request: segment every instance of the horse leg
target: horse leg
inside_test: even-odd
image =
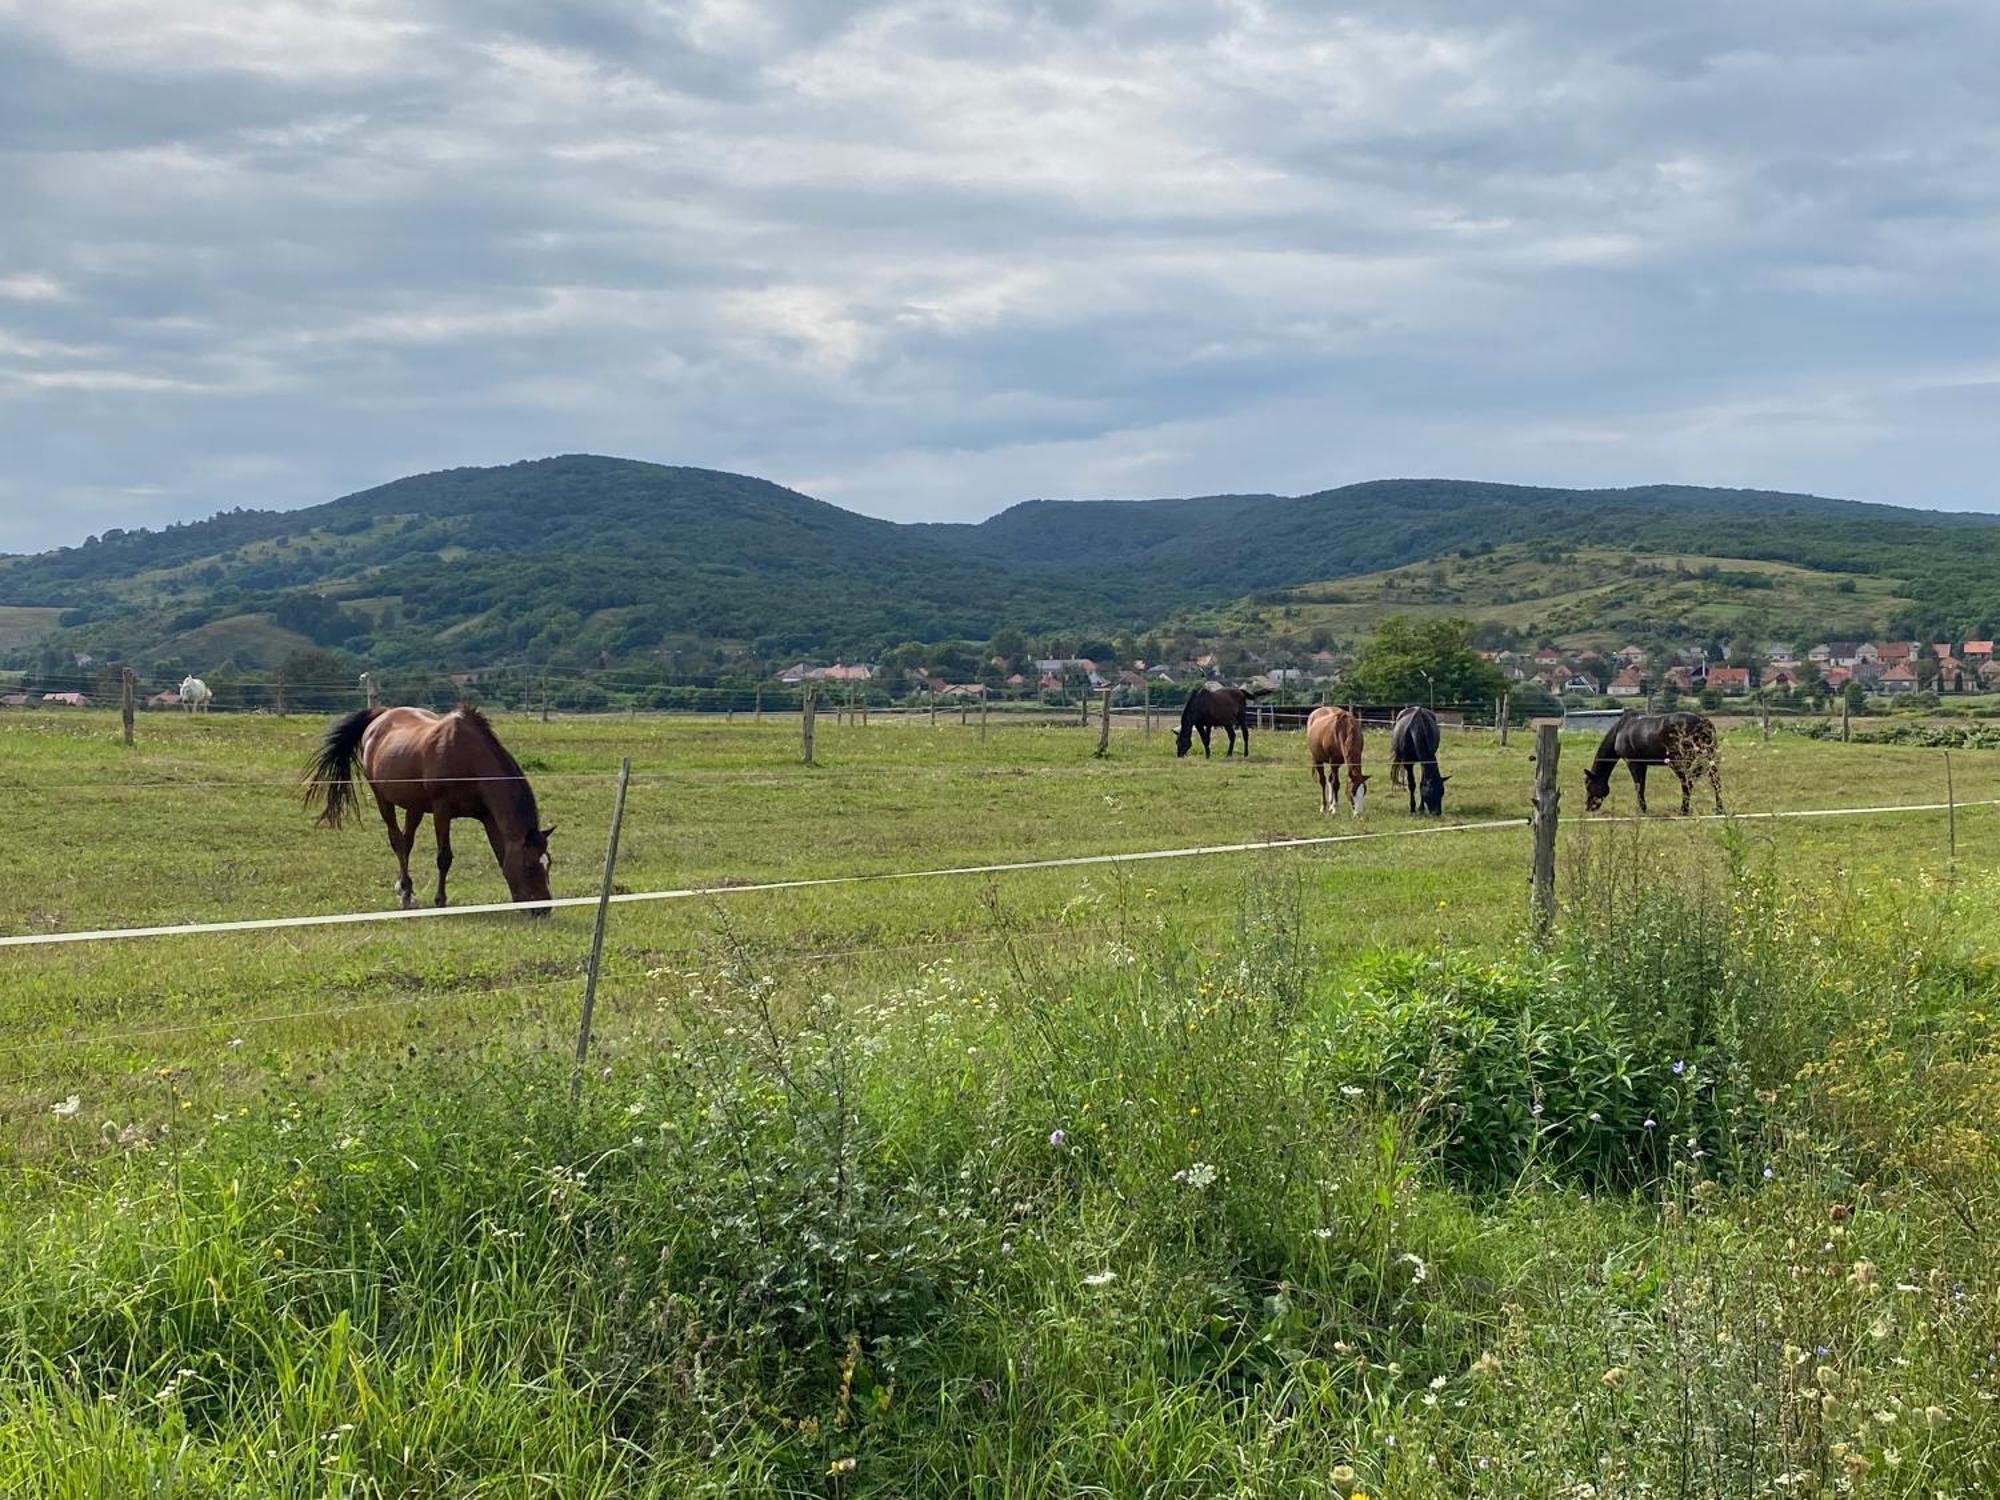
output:
[[[1198,727],[1198,731],[1203,746],[1205,758],[1212,758],[1211,735],[1211,729],[1209,725],[1203,724]]]
[[[417,828],[423,814],[411,810],[406,828],[399,828],[395,807],[378,797],[378,806],[387,827],[390,845],[399,862],[399,876],[396,887],[400,905],[406,909],[414,906],[413,883],[409,867],[409,861]]]
[[[1644,816],[1648,811],[1645,793],[1647,766],[1642,760],[1628,760],[1628,770],[1634,785],[1639,815]]]
[[[1681,815],[1688,816],[1692,812],[1690,803],[1692,780],[1683,766],[1675,763],[1672,768],[1680,782],[1682,790]]]
[[[1714,798],[1715,811],[1719,815],[1724,814],[1724,807],[1720,784],[1719,757],[1711,754],[1706,769],[1706,773]]]
[[[1247,759],[1250,754],[1250,724],[1247,715],[1240,725],[1243,743],[1243,757]]]
[[[1329,814],[1333,811],[1328,785],[1327,767],[1322,763],[1314,761],[1313,770],[1318,787],[1322,814]]]
[[[441,908],[447,904],[446,891],[447,876],[453,862],[453,853],[450,840],[450,819],[440,813],[434,816],[434,829],[437,845],[437,885],[435,905]]]
[[[1223,725],[1227,739],[1225,759],[1235,754],[1236,737],[1236,726],[1232,724]]]

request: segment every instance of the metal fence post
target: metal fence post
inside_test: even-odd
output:
[[[1537,725],[1535,761],[1535,783],[1530,820],[1533,831],[1532,907],[1534,931],[1538,941],[1546,938],[1552,928],[1555,911],[1555,876],[1556,838],[1560,797],[1557,776],[1560,749],[1559,726],[1553,722]]]
[[[631,765],[630,756],[621,761],[601,888],[587,970],[574,1065],[570,1087],[570,1100],[573,1106],[579,1101],[591,1039],[595,997],[614,876]]]
[[[1950,751],[1943,751],[1947,796],[1948,858],[1955,862],[1956,852],[1955,821],[1955,796]]]

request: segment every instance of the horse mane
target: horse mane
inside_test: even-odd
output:
[[[494,800],[510,800],[513,810],[526,829],[532,831],[540,828],[539,812],[535,795],[524,770],[500,740],[489,720],[473,702],[462,700],[451,711],[461,722],[479,732],[500,764],[502,775],[508,779],[498,782],[494,790]]]

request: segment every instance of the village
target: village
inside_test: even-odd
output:
[[[1711,701],[1755,697],[1787,701],[1837,696],[1964,695],[2000,691],[2000,668],[1991,639],[1933,643],[1888,639],[1868,641],[1823,641],[1801,651],[1795,646],[1770,642],[1748,656],[1725,660],[1698,646],[1659,653],[1631,643],[1608,653],[1590,649],[1496,649],[1480,651],[1520,693],[1572,704],[1595,699],[1672,701],[1684,697]],[[1171,664],[1078,657],[1039,658],[1001,676],[1002,662],[984,681],[954,681],[911,666],[892,683],[871,663],[794,664],[777,675],[784,687],[818,685],[821,691],[873,687],[876,692],[930,692],[944,699],[967,697],[1064,697],[1081,691],[1135,698],[1225,675],[1281,696],[1317,697],[1338,685],[1350,656],[1330,650],[1313,651],[1297,665],[1272,663],[1250,649],[1201,652]]]
[[[1723,651],[1715,647],[1649,648],[1631,643],[1613,650],[1552,647],[1480,650],[1508,685],[1516,711],[1628,704],[1670,704],[1686,699],[1719,708],[1734,698],[1795,707],[1845,696],[1858,708],[1871,698],[1905,702],[2000,692],[2000,665],[1991,639],[1947,642],[1825,640],[1804,649],[1780,643]],[[1110,692],[1116,705],[1174,702],[1195,684],[1222,678],[1269,694],[1282,704],[1337,699],[1352,654],[1327,648],[1285,659],[1277,649],[1222,642],[1169,663],[1103,654],[1006,658],[953,651],[950,665],[887,665],[875,662],[794,663],[768,675],[740,671],[687,682],[674,699],[641,706],[699,709],[703,694],[755,692],[762,685],[795,695],[809,688],[823,701],[904,699],[1064,704]],[[77,687],[21,683],[0,695],[0,711],[117,705],[116,670],[79,656]],[[233,688],[218,695],[222,711],[283,709],[273,685],[227,673]],[[135,707],[155,711],[185,708],[178,689],[163,684],[140,692]],[[465,695],[501,686],[488,672],[451,673],[450,690]],[[629,706],[601,693],[563,704],[569,712]],[[565,682],[589,675],[564,673]]]

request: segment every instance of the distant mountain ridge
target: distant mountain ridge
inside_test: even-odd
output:
[[[1264,591],[1373,572],[1476,548],[1539,542],[1753,559],[1897,578],[1912,627],[1988,632],[2000,623],[2000,516],[1930,512],[1811,495],[1673,486],[1581,491],[1438,479],[1369,481],[1297,497],[1245,494],[1144,500],[1025,501],[979,523],[900,524],[867,517],[754,477],[582,454],[411,476],[297,512],[238,511],[157,531],[110,532],[82,546],[0,561],[0,605],[61,608],[61,639],[140,659],[169,659],[184,645],[211,651],[242,621],[267,621],[271,652],[307,640],[382,662],[440,667],[552,659],[604,662],[674,649],[861,656],[903,640],[984,639],[1000,628],[1069,635],[1150,628],[1182,611]]]

